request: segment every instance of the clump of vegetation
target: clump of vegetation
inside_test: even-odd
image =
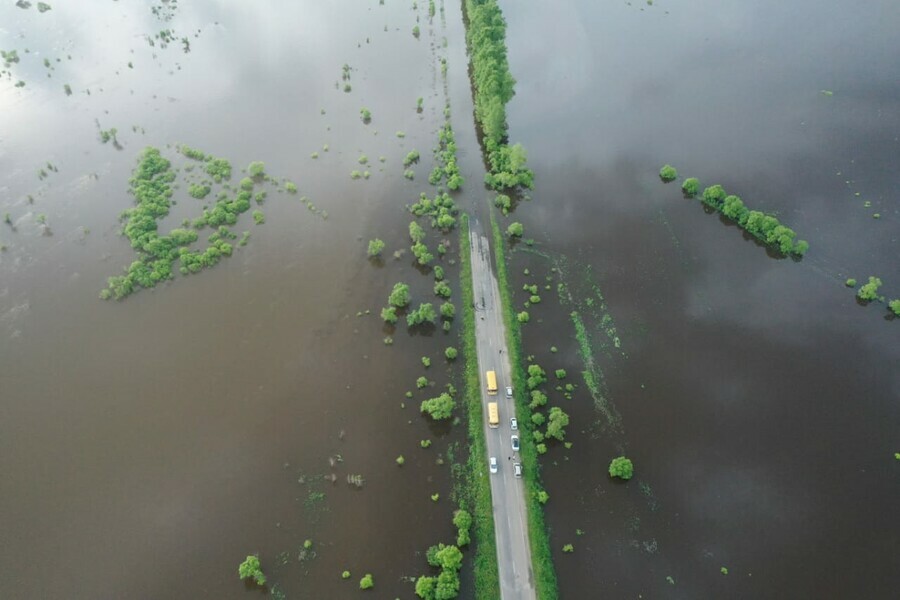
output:
[[[201,184],[191,184],[189,187],[189,195],[197,199],[203,199],[210,193],[211,189],[209,186]]]
[[[504,194],[498,194],[494,202],[495,206],[500,209],[503,215],[507,215],[512,207],[512,202],[510,197]]]
[[[410,301],[409,285],[402,283],[396,283],[394,286],[388,300],[389,304],[394,307],[401,308],[407,306]]]
[[[659,175],[661,179],[665,182],[669,182],[675,180],[677,177],[677,170],[669,164],[665,164],[660,170]]]
[[[374,580],[372,574],[365,574],[363,578],[360,581],[359,587],[363,590],[370,589],[374,587]]]
[[[410,169],[406,169],[403,174],[404,177],[410,180],[413,180],[415,176],[415,172],[414,171]]]
[[[435,420],[449,419],[456,404],[452,396],[448,392],[443,392],[439,396],[422,401],[420,408],[421,412],[428,414]]]
[[[423,105],[424,99],[420,96],[417,100],[416,110],[420,113],[423,111]]]
[[[412,164],[419,161],[420,155],[418,151],[414,149],[407,154],[403,161],[403,166],[408,167]]]
[[[893,312],[895,316],[900,316],[900,299],[894,299],[889,302],[888,305],[891,311]]]
[[[447,347],[445,350],[445,355],[448,360],[452,360],[456,359],[458,355],[458,351],[453,347]]]
[[[519,222],[513,222],[508,226],[507,231],[507,235],[512,238],[521,238],[524,234],[524,226]]]
[[[421,303],[418,308],[409,312],[406,316],[408,328],[428,322],[433,324],[437,317],[433,305],[430,303]]]
[[[570,553],[574,552],[574,548],[573,544],[565,544],[561,550],[565,553]]]
[[[624,480],[628,480],[632,478],[633,474],[633,465],[631,460],[623,456],[613,458],[609,466],[609,473],[611,477],[618,477]]]
[[[857,280],[853,278],[848,278],[845,283],[846,286],[851,288],[855,288],[857,284]]]
[[[370,110],[364,107],[360,109],[360,115],[363,122],[367,124],[371,122],[371,114]]]
[[[257,225],[265,224],[265,217],[262,212],[258,210],[254,210],[252,214],[254,221]]]
[[[385,247],[385,243],[377,238],[369,241],[367,253],[370,258],[380,256]]]
[[[456,146],[453,132],[448,115],[443,126],[439,131],[439,144],[436,152],[437,164],[429,176],[429,182],[433,185],[439,185],[446,178],[447,186],[450,190],[457,190],[463,185],[464,179],[460,173],[456,158]]]
[[[239,566],[239,573],[240,579],[246,579],[251,578],[260,586],[265,585],[267,578],[261,569],[259,558],[255,555],[249,555]]]
[[[265,174],[265,166],[263,162],[257,161],[252,161],[248,166],[247,170],[250,176],[255,179],[263,177]]]
[[[208,156],[206,159],[207,161],[205,169],[208,175],[212,177],[215,182],[219,183],[230,178],[232,169],[230,162],[224,159]]]
[[[460,588],[459,571],[462,565],[462,553],[457,546],[439,544],[428,549],[426,556],[428,562],[432,567],[441,568],[439,576],[421,576],[416,580],[415,593],[424,600],[451,599],[457,597]]]
[[[395,459],[396,464],[399,466],[403,466],[405,462],[404,456],[400,455]]]
[[[412,32],[413,36],[417,38],[419,38],[420,34],[420,30],[418,25],[417,25],[413,27]]]
[[[420,193],[420,198],[418,202],[410,206],[410,210],[416,217],[427,216],[431,217],[431,224],[432,228],[447,232],[451,230],[456,226],[459,210],[450,196],[445,193],[439,193],[432,199],[428,198],[424,193]]]
[[[688,178],[683,181],[682,185],[682,189],[685,195],[692,197],[696,196],[699,191],[699,180],[696,178]]]
[[[117,128],[114,127],[107,130],[100,130],[99,134],[100,136],[101,142],[105,144],[111,141],[115,144],[118,144],[117,135]]]
[[[295,194],[298,193],[298,188],[296,184],[294,182],[290,181],[286,181],[284,185],[287,192],[291,194]]]
[[[533,172],[526,167],[526,152],[520,144],[509,146],[506,139],[507,127],[505,106],[512,97],[515,81],[509,70],[505,40],[505,21],[497,0],[466,0],[465,6],[469,24],[466,31],[466,39],[472,64],[472,80],[475,91],[475,114],[482,128],[485,151],[491,168],[485,179],[486,183],[496,189],[520,186],[533,188]]]
[[[351,576],[351,572],[349,570],[345,570],[344,572],[343,570],[341,577],[346,580],[347,578],[348,580]]]
[[[858,291],[857,296],[860,300],[869,301],[879,299],[878,293],[877,293],[882,284],[881,279],[873,276],[870,276],[867,283],[862,285]]]

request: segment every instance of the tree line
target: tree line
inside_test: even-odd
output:
[[[471,74],[475,95],[475,113],[482,130],[484,146],[491,171],[485,175],[485,182],[495,189],[511,188],[518,186],[533,188],[533,173],[526,165],[526,152],[520,144],[508,145],[505,106],[513,96],[515,80],[509,69],[505,39],[506,24],[497,0],[466,0],[465,5],[468,22],[466,38],[472,65]]]

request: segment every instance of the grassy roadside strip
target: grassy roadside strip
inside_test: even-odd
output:
[[[502,311],[511,366],[519,426],[522,431],[520,436],[521,446],[520,453],[525,470],[524,483],[526,490],[525,502],[527,509],[528,528],[537,595],[540,600],[556,600],[558,596],[558,587],[541,500],[542,496],[546,500],[546,494],[541,484],[538,457],[533,435],[533,427],[527,400],[526,370],[522,357],[520,323],[516,320],[511,288],[509,284],[504,251],[505,239],[491,210],[491,223],[496,261],[496,268],[502,305]]]
[[[460,287],[462,294],[463,320],[463,349],[465,360],[465,389],[466,411],[468,418],[468,432],[470,444],[468,462],[468,498],[473,516],[475,547],[473,565],[475,589],[475,597],[480,600],[494,600],[500,596],[496,543],[489,476],[486,467],[488,461],[483,425],[483,416],[476,346],[474,301],[468,216],[464,214],[460,219],[459,235]]]

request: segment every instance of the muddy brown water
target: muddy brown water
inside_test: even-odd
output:
[[[588,321],[610,397],[621,416],[620,432],[610,431],[581,386],[571,401],[553,396],[571,415],[572,450],[552,446],[542,471],[549,493],[548,520],[562,597],[658,598],[893,598],[900,583],[896,561],[900,520],[893,506],[900,491],[897,452],[900,426],[900,322],[888,319],[884,304],[859,307],[843,280],[881,275],[887,297],[900,297],[900,210],[896,164],[900,126],[897,79],[900,45],[893,30],[900,14],[893,3],[657,3],[505,3],[510,61],[519,86],[508,111],[512,137],[527,147],[537,183],[533,201],[514,214],[549,258],[565,257],[569,283],[587,316],[588,268],[602,293],[622,344],[615,350],[596,319]],[[667,162],[706,185],[718,182],[756,208],[774,212],[812,246],[801,263],[776,258],[694,200],[683,200],[677,183],[662,185],[656,171]],[[560,307],[554,288],[531,313],[524,346],[544,367],[580,371],[568,305]],[[516,252],[511,262],[518,298],[523,282],[543,282],[555,263],[532,253]],[[605,472],[610,459],[623,451],[635,460],[636,476],[628,485],[610,481]],[[572,555],[560,552],[565,543],[575,544]]]
[[[453,379],[442,350],[457,343],[456,333],[386,331],[377,315],[395,281],[410,282],[415,301],[433,301],[433,278],[412,268],[409,251],[395,261],[390,254],[408,247],[406,205],[426,190],[445,94],[437,57],[446,55],[461,74],[449,88],[452,102],[467,98],[461,12],[455,3],[429,24],[426,7],[372,1],[343,3],[180,4],[169,21],[156,17],[147,6],[118,3],[58,4],[44,14],[7,5],[0,9],[0,49],[19,49],[13,80],[0,85],[0,204],[17,226],[0,230],[7,250],[0,255],[0,504],[4,598],[237,598],[261,592],[238,581],[237,567],[247,554],[258,553],[270,582],[291,598],[337,598],[357,594],[359,578],[372,572],[379,597],[411,597],[411,578],[427,571],[424,549],[452,537],[448,446],[463,439],[464,428],[433,427],[417,410],[426,392],[404,397],[423,373],[440,386]],[[252,160],[263,160],[269,173],[298,183],[298,197],[269,191],[261,227],[246,214],[232,230],[252,232],[250,243],[216,267],[115,303],[96,299],[106,280],[134,260],[116,217],[133,203],[126,184],[141,147],[155,145],[179,167],[190,164],[173,150],[178,142],[229,159],[237,171]],[[190,199],[183,182],[163,231],[199,214],[202,202]],[[372,264],[365,259],[366,243],[376,236],[387,241],[386,260]],[[413,182],[402,178],[402,158],[415,147],[423,155]],[[370,159],[371,180],[352,181],[348,175],[364,152]],[[166,48],[149,45],[145,37],[171,27],[177,39]],[[117,128],[122,150],[99,143],[98,129]],[[352,66],[350,94],[336,88],[344,62]],[[327,221],[303,208],[300,194],[328,213]],[[48,160],[60,169],[41,181],[35,174]],[[313,540],[314,557],[298,561],[305,539]],[[45,214],[52,236],[42,235],[36,215]],[[353,473],[366,480],[361,490],[346,483]],[[363,105],[373,112],[368,126],[358,116]],[[418,16],[422,34],[418,40],[410,34]],[[419,359],[426,354],[434,361],[426,373]],[[414,109],[419,96],[426,100],[421,115]],[[423,438],[435,442],[427,451],[418,446]]]

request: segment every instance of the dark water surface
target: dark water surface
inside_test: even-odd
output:
[[[505,3],[511,66],[519,85],[509,109],[511,137],[527,146],[537,183],[533,201],[515,214],[549,257],[559,259],[590,328],[611,401],[622,417],[619,428],[608,426],[581,386],[571,401],[554,394],[551,400],[571,413],[571,451],[555,445],[547,454],[543,474],[552,498],[547,506],[562,597],[655,598],[894,598],[898,587],[900,465],[892,455],[900,446],[900,322],[889,319],[883,303],[860,307],[843,280],[879,275],[887,298],[900,297],[900,211],[897,160],[900,152],[900,10],[896,3],[802,2]],[[774,212],[812,247],[801,263],[777,258],[693,200],[683,200],[677,183],[662,185],[656,172],[666,162],[707,185],[719,182],[753,208]],[[526,349],[547,369],[581,370],[567,305],[559,308],[555,290],[545,291],[525,334]],[[555,262],[519,251],[512,261],[517,283],[544,282]],[[634,460],[637,475],[626,485],[611,482],[605,473],[609,460],[623,451]],[[603,294],[622,346],[616,349],[600,323],[599,301],[586,279],[589,273]],[[560,552],[565,543],[574,543],[574,554]]]
[[[403,398],[423,373],[440,386],[450,380],[442,349],[456,343],[456,332],[413,335],[385,330],[377,315],[395,281],[409,281],[416,301],[432,301],[432,276],[414,271],[408,251],[397,261],[390,254],[408,246],[406,205],[424,191],[445,99],[437,57],[450,55],[457,73],[452,98],[466,97],[461,10],[453,3],[429,24],[427,7],[370,2],[191,2],[155,15],[146,4],[123,2],[56,3],[44,14],[7,4],[0,9],[0,49],[18,49],[20,61],[0,86],[0,211],[9,212],[16,227],[0,226],[0,326],[0,466],[1,596],[7,598],[235,598],[260,591],[237,580],[237,567],[247,554],[259,553],[264,570],[288,597],[336,598],[358,593],[358,581],[366,572],[374,574],[379,597],[411,596],[409,577],[426,571],[425,548],[452,537],[449,466],[437,460],[464,432],[430,425],[417,411],[428,390]],[[106,280],[135,259],[117,217],[133,203],[127,183],[141,147],[156,145],[179,167],[190,163],[173,150],[181,142],[231,160],[236,172],[252,160],[264,160],[268,173],[298,182],[299,196],[269,192],[262,227],[245,214],[233,230],[252,232],[249,244],[214,268],[108,304],[96,299]],[[202,202],[188,198],[184,183],[163,231],[201,213]],[[388,242],[383,264],[365,261],[366,243],[376,236]],[[423,154],[413,182],[402,178],[402,157],[415,148]],[[117,127],[121,149],[99,143],[98,128]],[[176,32],[167,49],[146,40],[165,28]],[[336,88],[344,62],[352,66],[350,94]],[[327,220],[305,210],[300,194],[328,213]],[[298,562],[305,539],[312,539],[315,556]],[[349,171],[371,169],[371,180],[351,181]],[[36,173],[49,160],[59,168],[40,181]],[[362,490],[346,484],[349,473],[365,477]],[[368,126],[358,116],[363,105],[374,115]],[[419,360],[425,354],[435,361],[426,374]],[[422,33],[418,40],[410,33],[418,18]],[[425,97],[424,113],[414,111],[419,96]],[[364,152],[372,162],[363,168],[356,161]],[[426,437],[435,442],[427,451],[418,447]],[[407,461],[401,470],[393,460],[402,453]],[[49,232],[36,221],[44,213]]]

